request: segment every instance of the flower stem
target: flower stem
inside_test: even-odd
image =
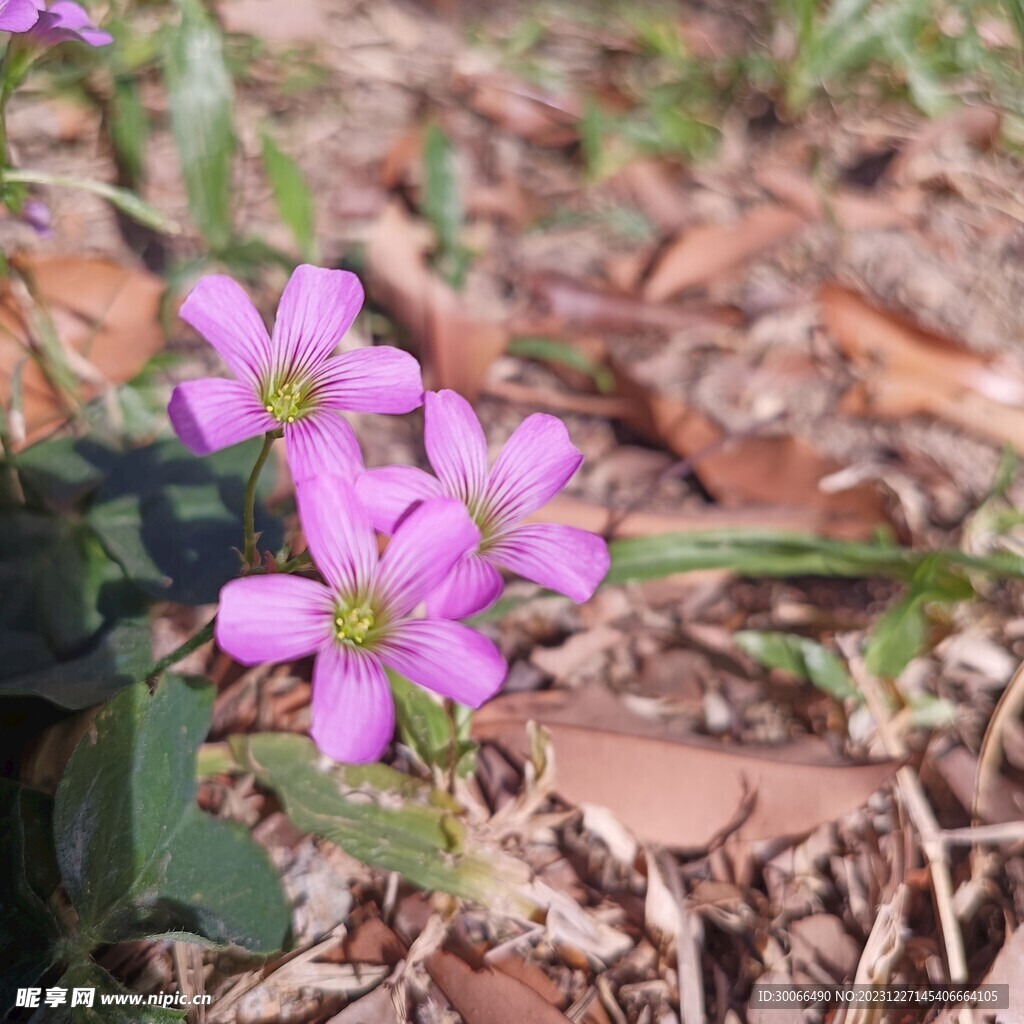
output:
[[[157,662],[149,671],[146,676],[146,682],[153,683],[166,670],[180,661],[213,638],[216,616],[214,616],[202,629]]]
[[[255,513],[256,487],[263,468],[269,456],[275,437],[274,432],[268,432],[265,436],[262,448],[251,473],[245,491],[243,511],[244,542],[243,553],[243,558],[246,569],[251,568],[256,552],[257,540],[254,521]]]

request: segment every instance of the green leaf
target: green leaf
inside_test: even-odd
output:
[[[70,967],[61,977],[55,986],[66,990],[66,1001],[58,1007],[40,1007],[29,1019],[28,1024],[175,1024],[186,1019],[185,1011],[168,1009],[145,1004],[149,996],[130,992],[124,988],[100,966],[90,961],[79,961]],[[74,989],[94,990],[93,1005],[71,1006]]]
[[[49,655],[49,663],[34,670],[0,678],[0,696],[38,696],[62,707],[75,710],[93,706],[105,700],[124,687],[142,679],[152,663],[152,655],[149,620],[144,618],[122,620],[100,637],[98,643],[87,653],[77,658],[57,662]]]
[[[865,665],[872,674],[894,680],[912,659],[925,651],[928,632],[928,621],[925,610],[926,596],[912,591],[886,611],[876,624],[868,640],[865,651]]]
[[[608,368],[593,361],[583,352],[569,344],[544,337],[519,337],[512,340],[506,348],[507,354],[543,361],[557,363],[590,377],[599,392],[608,393],[614,390],[615,384],[614,374]]]
[[[0,977],[0,1015],[12,1005],[18,988],[32,985],[53,963],[60,929],[45,902],[54,889],[48,884],[47,867],[52,861],[52,850],[47,848],[45,829],[51,804],[48,798],[8,779],[0,778],[0,926],[0,963],[4,964]]]
[[[130,183],[137,184],[142,180],[145,162],[145,151],[149,133],[149,124],[145,108],[141,99],[137,81],[133,78],[121,76],[115,79],[113,97],[109,106],[110,116],[110,135],[118,160],[118,165],[126,175]]]
[[[78,450],[78,441],[73,438],[58,438],[33,445],[18,455],[15,461],[22,482],[38,501],[55,508],[67,508],[102,481],[103,473],[95,464]]]
[[[164,39],[164,72],[168,93],[172,126],[193,218],[211,248],[218,251],[228,245],[233,233],[231,212],[233,192],[231,179],[235,137],[232,119],[233,87],[224,59],[221,34],[198,0],[181,0],[181,23],[178,29],[167,32]]]
[[[485,850],[474,843],[460,817],[461,807],[447,794],[384,765],[327,767],[313,743],[303,736],[265,733],[231,738],[231,746],[242,769],[252,773],[279,795],[291,820],[301,829],[325,837],[366,863],[399,873],[417,885],[488,903],[503,898],[523,903],[516,864],[494,850]]]
[[[890,679],[896,679],[911,660],[926,651],[929,631],[928,605],[934,603],[951,603],[973,598],[974,591],[970,581],[959,575],[951,573],[938,554],[930,554],[923,557],[906,594],[885,613],[876,623],[865,649],[865,665],[872,674]]]
[[[605,582],[609,584],[662,577],[673,573],[720,567],[748,576],[788,577],[806,575],[849,578],[879,576],[910,580],[926,560],[934,560],[946,570],[963,569],[989,574],[997,578],[1024,578],[1024,558],[1004,552],[976,558],[953,548],[927,554],[888,543],[850,543],[807,534],[754,530],[721,530],[647,536],[613,541],[610,546],[611,566]]]
[[[295,237],[305,261],[316,264],[319,259],[315,236],[315,202],[307,181],[297,164],[279,148],[269,134],[263,133],[262,138],[262,152],[264,164],[281,218]]]
[[[437,239],[439,268],[452,287],[460,287],[468,268],[469,254],[461,241],[464,216],[456,171],[454,150],[449,139],[438,125],[432,123],[427,130],[424,145],[425,179],[423,205],[423,213],[434,229]]]
[[[468,718],[463,729],[458,729],[454,718],[444,704],[400,675],[389,671],[388,675],[395,701],[397,726],[402,739],[426,766],[444,771],[455,769],[461,774],[467,774],[466,769],[472,767],[476,744],[468,739]]]
[[[67,893],[79,916],[83,945],[124,941],[154,935],[177,934],[219,944],[235,943],[258,953],[280,949],[289,918],[275,873],[266,856],[240,826],[208,817],[195,805],[195,753],[208,728],[215,690],[208,684],[169,675],[152,696],[142,683],[124,690],[100,711],[70,760],[57,793],[54,824],[57,854]]]
[[[105,182],[65,175],[58,175],[43,171],[20,168],[5,172],[5,181],[81,190],[97,195],[139,223],[167,234],[175,234],[180,230],[177,224],[160,211],[128,190]]]
[[[220,588],[239,572],[238,548],[243,536],[241,512],[246,481],[263,442],[258,438],[199,460],[175,439],[169,439],[121,454],[93,450],[92,455],[107,473],[85,518],[109,554],[132,580],[150,595],[186,604],[207,604],[216,601]],[[258,506],[256,526],[263,534],[263,546],[275,548],[283,537],[279,521]],[[261,495],[274,485],[272,466],[268,466],[260,480]]]
[[[42,553],[36,563],[38,612],[43,635],[58,656],[74,653],[95,636],[104,625],[105,617],[100,607],[101,593],[106,585],[118,582],[122,575],[91,531],[79,524],[68,521],[59,521],[59,527],[53,544]]]
[[[839,700],[861,697],[840,659],[831,651],[816,641],[799,635],[775,632],[740,631],[735,634],[737,645],[766,669],[780,669],[811,683],[824,692]]]

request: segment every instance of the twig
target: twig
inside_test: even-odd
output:
[[[923,852],[928,863],[947,959],[950,980],[955,983],[966,983],[968,972],[962,936],[953,903],[953,887],[942,834],[916,772],[907,764],[896,773],[897,788],[912,822],[919,835]],[[888,756],[898,759],[907,758],[907,750],[901,738],[891,727],[890,714],[879,694],[879,683],[867,670],[853,637],[848,635],[838,639],[839,646],[847,661],[852,678],[864,697],[875,718],[881,740]]]

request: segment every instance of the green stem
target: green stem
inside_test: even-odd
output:
[[[14,183],[79,189],[98,195],[138,222],[155,230],[170,234],[180,233],[180,226],[160,211],[128,190],[104,182],[30,169],[19,169],[7,168],[4,174],[4,181]]]
[[[249,478],[244,495],[243,516],[244,537],[243,558],[246,569],[253,565],[257,542],[254,519],[257,484],[263,468],[269,456],[275,437],[274,432],[268,432],[265,436],[263,445]]]
[[[147,682],[154,682],[165,671],[183,659],[213,638],[216,616],[214,616],[201,630],[156,663],[146,675]]]

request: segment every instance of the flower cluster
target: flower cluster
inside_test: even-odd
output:
[[[485,434],[469,403],[452,391],[423,394],[419,365],[410,355],[388,346],[334,352],[362,306],[363,292],[356,276],[346,272],[300,266],[286,286],[271,333],[241,288],[227,277],[202,278],[183,305],[180,315],[211,343],[235,377],[192,380],[175,388],[168,411],[182,443],[201,456],[258,435],[283,436],[296,491],[299,515],[311,558],[323,582],[292,574],[247,575],[222,589],[215,634],[220,647],[245,665],[313,656],[312,736],[322,751],[338,761],[363,762],[380,758],[394,729],[394,706],[386,673],[389,669],[436,693],[474,707],[497,693],[508,667],[494,643],[458,620],[490,607],[503,592],[502,567],[581,602],[589,598],[608,570],[608,550],[601,537],[568,526],[522,522],[563,488],[583,460],[560,419],[540,414],[528,417],[514,432],[490,468]],[[358,443],[342,412],[404,413],[425,405],[425,447],[436,477],[412,466],[365,470]],[[391,536],[380,556],[377,532]]]

